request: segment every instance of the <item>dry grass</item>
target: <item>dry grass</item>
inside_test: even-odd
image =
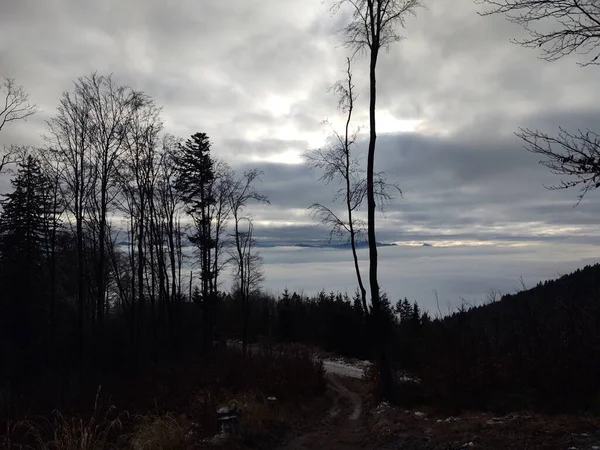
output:
[[[61,450],[106,450],[117,448],[112,443],[121,432],[123,428],[122,418],[128,414],[116,415],[114,406],[109,407],[104,415],[100,414],[99,402],[101,390],[101,385],[97,391],[94,404],[93,415],[88,419],[77,417],[67,418],[58,411],[54,411],[50,419],[26,419],[7,425],[7,432],[4,438],[3,447],[9,449]],[[12,436],[18,437],[19,443],[14,443]]]
[[[277,413],[269,408],[266,397],[263,394],[255,392],[245,392],[234,395],[227,395],[221,401],[222,404],[234,406],[238,408],[242,413],[242,423],[243,427],[242,432],[246,435],[251,435],[265,432],[277,419]]]
[[[155,414],[137,416],[135,430],[130,440],[130,446],[135,450],[175,450],[185,448],[190,439],[193,435],[193,429],[191,424],[183,414],[177,417],[169,413],[163,415]]]
[[[0,433],[0,448],[47,450],[106,450],[129,448],[136,450],[149,449],[189,449],[207,437],[209,441],[217,432],[216,410],[221,405],[237,405],[242,412],[242,439],[256,442],[273,439],[289,427],[288,411],[297,411],[299,405],[313,398],[324,389],[323,368],[311,350],[297,345],[257,348],[245,356],[239,349],[226,349],[210,361],[198,360],[184,366],[167,367],[137,379],[115,379],[110,389],[115,403],[137,414],[117,413],[113,405],[101,415],[100,395],[101,389],[97,389],[92,416],[76,414],[85,409],[65,410],[64,414],[57,411],[46,417],[29,417],[8,425],[4,436]],[[269,407],[267,399],[270,395],[278,398],[278,408]]]

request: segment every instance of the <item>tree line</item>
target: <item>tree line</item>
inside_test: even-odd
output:
[[[48,121],[44,149],[9,148],[0,161],[0,169],[16,162],[11,191],[4,200],[0,231],[0,274],[4,291],[2,299],[2,343],[6,361],[1,378],[12,386],[24,386],[46,367],[59,367],[66,372],[100,371],[119,360],[125,366],[146,359],[155,359],[201,342],[205,354],[211,353],[223,304],[219,287],[220,276],[226,264],[233,264],[237,282],[236,295],[243,311],[239,319],[245,349],[249,338],[252,304],[262,278],[260,254],[256,253],[252,220],[243,210],[249,201],[268,201],[253,188],[261,173],[253,170],[238,178],[226,163],[212,157],[209,137],[200,132],[183,141],[164,132],[159,109],[150,97],[127,86],[119,86],[112,77],[93,74],[77,79],[72,90],[61,97],[55,116]],[[331,226],[333,233],[348,236],[352,247],[365,338],[378,363],[383,398],[393,394],[390,308],[379,286],[375,212],[388,198],[384,176],[375,172],[377,87],[376,79],[379,51],[402,39],[397,31],[422,4],[417,0],[335,0],[332,11],[348,7],[353,15],[343,31],[344,42],[351,52],[345,81],[336,86],[347,121],[344,133],[334,133],[334,146],[312,154],[314,166],[324,170],[324,181],[339,180],[343,187],[335,197],[344,201],[342,214],[320,203],[310,207],[319,220]],[[574,53],[588,55],[585,66],[598,64],[599,12],[594,1],[554,0],[480,0],[493,8],[485,14],[501,13],[526,28],[531,37],[519,43],[541,49],[545,58],[552,61]],[[518,133],[528,150],[546,158],[541,162],[555,172],[569,177],[556,188],[580,187],[580,198],[599,185],[598,135],[590,129],[575,133],[561,129],[557,136],[525,129]],[[360,53],[367,53],[369,68],[369,139],[366,170],[358,166],[351,149],[356,140],[350,129],[354,103],[351,64]],[[6,101],[0,108],[0,130],[12,122],[25,119],[36,111],[24,89],[7,79],[1,86]],[[189,241],[194,246],[200,276],[195,290],[193,280],[185,283],[183,246]],[[355,250],[357,240],[364,230],[369,246],[368,287],[362,277]],[[559,27],[535,29],[536,22],[556,18]],[[366,221],[362,222],[357,209],[366,201]],[[196,324],[199,319],[203,325],[199,336]]]
[[[147,94],[116,83],[115,78],[94,73],[76,79],[73,90],[62,95],[55,116],[48,120],[44,148],[6,148],[3,163],[10,168],[12,190],[3,198],[0,219],[0,282],[3,292],[0,308],[3,361],[1,379],[15,393],[49,375],[68,379],[91,371],[97,374],[117,368],[126,370],[144,361],[153,361],[194,348],[210,355],[215,337],[216,310],[223,268],[232,265],[238,290],[236,300],[245,305],[262,280],[262,261],[253,238],[253,221],[244,208],[252,201],[269,202],[255,187],[261,173],[256,169],[237,175],[229,165],[211,154],[211,141],[205,133],[196,133],[184,141],[165,132],[159,108]],[[13,110],[4,112],[2,125],[34,112],[23,89],[8,81],[2,90]],[[184,268],[184,247],[192,245],[197,269],[188,275]],[[192,296],[192,286],[198,286],[198,292]],[[240,325],[247,328],[247,318]]]

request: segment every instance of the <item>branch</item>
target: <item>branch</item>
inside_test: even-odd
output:
[[[8,123],[20,120],[27,120],[27,118],[37,112],[37,105],[29,103],[29,95],[22,86],[16,85],[14,79],[10,78],[6,78],[0,85],[0,98],[3,98],[3,104],[0,104],[0,131]]]
[[[525,141],[525,148],[532,153],[541,155],[545,158],[539,162],[549,168],[552,173],[572,178],[568,180],[562,180],[559,185],[546,187],[551,190],[578,187],[580,191],[577,204],[579,204],[587,192],[600,187],[600,135],[588,129],[584,131],[579,130],[574,134],[560,127],[558,136],[550,136],[544,133],[527,129],[521,129],[516,135]]]
[[[514,40],[515,43],[532,48],[541,48],[543,60],[554,61],[573,53],[588,56],[586,62],[579,64],[584,66],[600,64],[600,52],[598,48],[600,44],[600,3],[596,0],[476,0],[476,3],[490,5],[491,9],[479,14],[483,16],[495,14],[505,14],[508,20],[521,26],[528,32],[529,38]],[[548,26],[548,22],[554,22],[553,26]]]

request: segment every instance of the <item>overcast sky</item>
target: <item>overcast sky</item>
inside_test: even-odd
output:
[[[569,128],[600,126],[598,68],[579,68],[572,57],[551,64],[537,59],[537,52],[509,43],[523,31],[499,17],[480,17],[472,0],[426,1],[428,8],[406,22],[405,40],[380,56],[378,71],[379,94],[377,167],[388,171],[388,179],[399,184],[404,193],[378,222],[378,240],[416,246],[384,249],[380,266],[384,285],[392,297],[407,295],[430,306],[434,288],[442,298],[455,303],[460,296],[481,300],[490,289],[506,291],[518,286],[519,275],[531,283],[595,261],[600,245],[598,196],[592,193],[575,209],[577,191],[547,191],[543,186],[561,181],[538,164],[537,156],[527,153],[513,133],[519,125],[554,132],[560,124]],[[0,144],[41,145],[46,120],[54,115],[61,92],[71,89],[73,80],[95,70],[144,91],[162,105],[166,131],[184,138],[199,130],[211,136],[214,154],[239,169],[258,166],[264,173],[261,189],[272,200],[269,207],[253,208],[257,234],[266,241],[284,244],[326,238],[326,229],[315,226],[305,208],[314,202],[328,203],[332,187],[320,186],[316,174],[300,163],[303,151],[322,145],[327,133],[321,122],[326,118],[339,123],[335,98],[327,89],[342,76],[346,54],[337,32],[349,18],[344,11],[333,17],[321,0],[180,0],[176,2],[153,0],[5,0],[0,2],[0,77],[12,77],[27,88],[41,112],[25,123],[8,126],[0,132]],[[263,250],[267,271],[267,287],[276,291],[288,286],[311,292],[322,288],[354,291],[349,253],[281,248]],[[354,78],[359,93],[355,126],[367,125],[367,61],[363,58],[354,62]],[[424,241],[443,248],[418,248]],[[366,150],[362,139],[358,151]]]

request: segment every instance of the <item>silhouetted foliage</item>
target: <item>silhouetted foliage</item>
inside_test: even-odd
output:
[[[380,288],[378,278],[378,258],[375,220],[377,183],[375,169],[375,155],[377,134],[376,123],[377,88],[376,75],[377,63],[381,50],[388,48],[393,43],[400,41],[401,37],[398,33],[398,28],[404,27],[407,16],[414,15],[421,4],[419,0],[333,0],[332,12],[336,12],[347,6],[352,12],[352,18],[342,31],[345,45],[353,51],[353,56],[362,52],[367,54],[369,61],[369,141],[367,157],[366,178],[367,222],[367,236],[369,247],[369,288],[372,307],[371,313],[367,315],[371,343],[379,354],[378,361],[382,389],[380,397],[390,399],[393,395],[393,383],[387,355],[385,351],[386,344],[385,337],[379,333],[384,330],[385,311],[380,298]]]
[[[514,41],[521,45],[543,51],[541,57],[547,61],[555,61],[572,54],[583,56],[585,61],[579,65],[586,66],[600,64],[600,6],[596,0],[476,0],[491,7],[482,15],[504,14],[508,20],[522,26],[530,37]],[[552,173],[567,177],[549,189],[566,189],[574,187],[579,188],[579,203],[587,193],[600,187],[600,136],[591,129],[568,130],[561,127],[555,136],[536,130],[521,128],[517,135],[524,141],[526,150],[544,157],[540,163],[549,168]]]
[[[177,138],[163,133],[160,111],[151,98],[126,86],[119,86],[112,77],[94,73],[76,80],[72,92],[63,93],[55,116],[48,121],[47,149],[14,149],[10,157],[18,157],[19,167],[12,181],[13,189],[2,202],[0,232],[0,417],[14,416],[37,395],[42,395],[53,408],[70,403],[81,388],[101,384],[108,378],[134,374],[152,365],[181,363],[196,358],[201,347],[212,347],[224,294],[219,291],[219,274],[228,261],[221,253],[234,244],[224,236],[242,237],[243,231],[228,228],[227,220],[231,217],[235,174],[224,162],[211,160],[209,137],[199,132],[183,145]],[[247,295],[255,295],[260,281],[256,251],[245,254]],[[195,247],[201,276],[190,275],[189,292],[182,277],[186,245]],[[20,94],[26,116],[33,111],[23,90]],[[25,118],[11,113],[6,122]],[[186,216],[192,219],[192,229],[185,227]],[[240,209],[250,197],[241,198]]]
[[[557,279],[538,284],[535,288],[502,297],[499,301],[468,309],[463,307],[448,317],[430,322],[422,317],[421,332],[413,346],[416,350],[411,369],[421,376],[432,398],[446,406],[454,409],[473,408],[489,408],[503,411],[531,407],[559,410],[574,409],[598,410],[598,393],[600,374],[600,364],[595,356],[600,349],[600,304],[597,300],[600,293],[600,265],[593,265]]]

